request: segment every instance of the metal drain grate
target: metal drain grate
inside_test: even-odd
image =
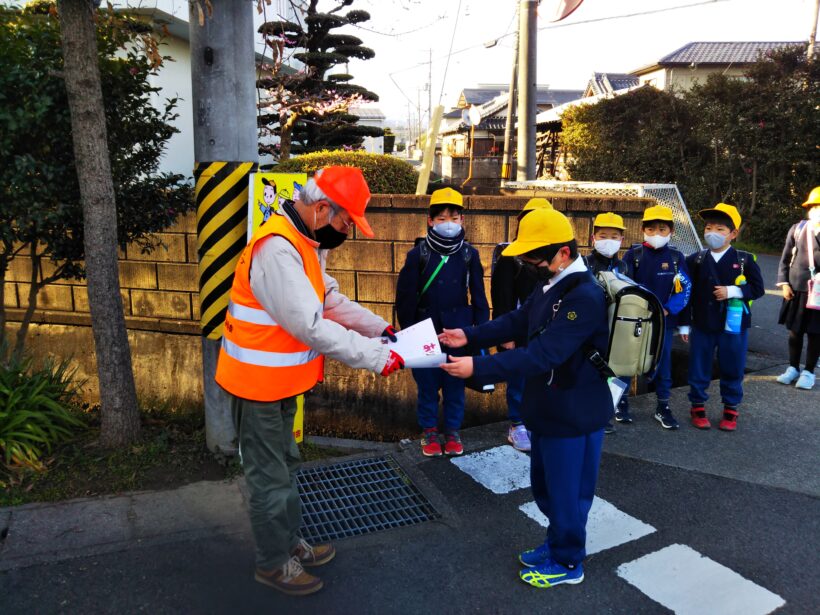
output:
[[[409,479],[391,456],[343,462],[329,466],[301,470],[297,475],[297,479],[302,507],[302,522],[301,533],[308,542],[321,542],[419,523],[437,518],[439,514]]]

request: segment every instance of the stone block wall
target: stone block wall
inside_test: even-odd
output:
[[[164,246],[146,255],[131,245],[121,254],[120,278],[138,391],[143,400],[200,405],[202,397],[195,215],[190,213],[160,235]],[[396,278],[415,239],[426,234],[428,197],[411,195],[373,195],[367,216],[377,237],[368,240],[355,232],[347,242],[328,256],[327,269],[339,282],[342,292],[392,323]],[[311,403],[314,425],[308,424],[307,431],[364,437],[397,437],[415,432],[415,385],[409,371],[387,379],[329,361],[325,383],[315,390]],[[29,347],[37,354],[73,357],[80,378],[87,378],[86,397],[93,402],[98,396],[87,296],[83,281],[62,281],[43,288],[29,337]],[[488,299],[491,255],[496,242],[513,240],[517,230],[517,215],[531,195],[513,196],[465,196],[467,239],[478,249],[484,269]],[[641,240],[640,219],[644,208],[655,203],[651,199],[540,193],[571,218],[582,253],[588,251],[593,218],[600,212],[614,211],[624,216],[627,228],[625,245]],[[6,306],[12,333],[26,306],[31,263],[26,258],[17,258],[6,280]],[[503,385],[494,395],[468,394],[467,425],[506,417]]]

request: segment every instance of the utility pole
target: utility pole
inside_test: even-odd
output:
[[[509,180],[513,177],[512,170],[513,151],[512,140],[513,128],[515,124],[514,118],[516,113],[518,68],[519,40],[518,30],[516,30],[513,48],[513,65],[508,94],[507,114],[505,127],[501,176],[502,180]],[[517,3],[516,8],[516,17],[519,17],[519,6]]]
[[[198,244],[203,373],[207,447],[212,451],[233,455],[236,451],[236,434],[232,420],[228,395],[214,382],[214,377],[230,290],[237,261],[246,244],[247,213],[249,174],[256,170],[258,156],[253,11],[253,3],[231,0],[210,0],[212,10],[206,11],[204,2],[189,2],[189,20],[192,86],[192,99],[194,110],[195,195],[197,207]],[[203,12],[204,24],[200,26],[199,19]]]
[[[813,16],[811,33],[809,39],[807,58],[808,63],[812,63],[814,61],[815,49],[815,42],[817,31],[818,15],[820,12],[820,0],[815,0],[815,4]]]
[[[421,147],[422,123],[421,109],[420,102],[420,90],[417,86],[417,126],[419,143],[419,147]]]
[[[537,0],[520,0],[519,8],[518,51],[518,79],[517,180],[522,181],[535,179],[535,125],[536,103],[536,59],[537,43],[536,14]]]

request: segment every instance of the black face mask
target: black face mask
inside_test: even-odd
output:
[[[320,248],[325,249],[333,249],[339,247],[347,238],[347,233],[339,231],[330,224],[328,224],[320,228],[319,228],[314,231],[315,240],[320,243]]]
[[[531,263],[523,262],[523,265],[531,276],[538,280],[539,283],[547,283],[556,273],[552,271],[547,267],[543,267]]]

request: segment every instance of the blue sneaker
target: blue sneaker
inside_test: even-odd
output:
[[[659,402],[655,413],[654,417],[661,425],[664,429],[671,430],[677,430],[679,427],[679,423],[672,414],[667,402]]]
[[[520,563],[529,568],[540,566],[546,563],[550,560],[550,553],[548,544],[545,541],[543,544],[533,549],[521,552],[518,557]]]
[[[541,588],[549,588],[561,584],[578,584],[582,582],[584,578],[583,568],[582,564],[578,564],[575,568],[570,569],[552,560],[549,560],[542,565],[530,568],[526,568],[520,571],[519,575],[522,580],[534,587]]]

